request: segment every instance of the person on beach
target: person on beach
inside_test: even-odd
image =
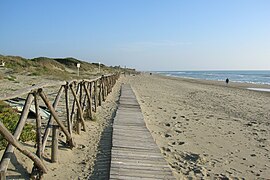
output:
[[[227,78],[225,82],[226,82],[227,85],[229,83],[229,79]]]

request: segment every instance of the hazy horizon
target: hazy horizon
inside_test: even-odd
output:
[[[31,58],[43,56],[48,57],[70,57],[91,62],[99,62],[112,66],[125,66],[142,71],[175,71],[198,70],[270,70],[270,10],[270,1],[262,0],[215,1],[211,0],[200,1],[196,0],[184,1],[173,0],[169,1],[155,0],[144,1],[140,0],[126,1],[122,0],[110,1],[62,1],[20,1],[0,1],[0,10],[1,25],[0,32],[0,54],[21,56],[27,58]]]

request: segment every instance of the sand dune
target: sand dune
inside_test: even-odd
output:
[[[270,157],[269,153],[270,147],[269,139],[270,135],[270,93],[252,91],[245,89],[251,85],[234,83],[227,86],[223,82],[205,81],[165,77],[154,75],[140,75],[142,76],[129,77],[128,80],[134,89],[142,109],[147,125],[159,147],[173,170],[175,176],[179,179],[192,177],[209,179],[214,178],[243,178],[247,179],[264,178],[270,178]]]

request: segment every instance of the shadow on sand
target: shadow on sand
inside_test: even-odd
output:
[[[102,133],[100,141],[98,148],[98,152],[96,161],[94,166],[94,170],[93,173],[86,179],[93,180],[107,180],[110,178],[110,174],[111,156],[112,140],[113,126],[113,122],[116,114],[117,108],[116,108],[112,114],[112,115],[107,125]],[[119,98],[117,101],[117,104],[119,104]]]

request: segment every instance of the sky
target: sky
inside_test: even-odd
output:
[[[184,70],[270,70],[270,0],[264,0],[95,0],[56,0],[37,1],[33,0],[22,1],[18,0],[0,0],[0,55],[15,55],[30,58],[43,56],[50,57],[72,57],[91,62],[100,62],[106,65],[128,67],[143,71],[149,70],[153,71]]]

